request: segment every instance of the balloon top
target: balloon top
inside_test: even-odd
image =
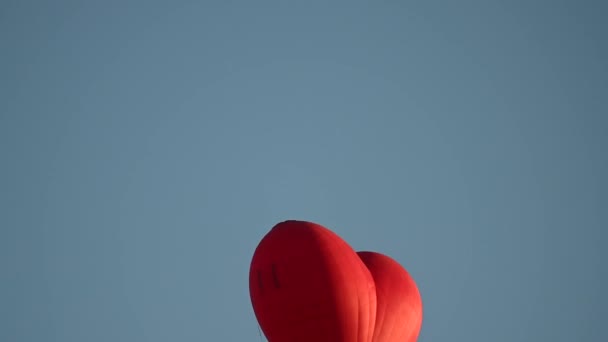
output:
[[[292,224],[304,225],[309,224],[315,224],[315,223],[308,221],[292,219],[288,220],[285,220],[276,224],[273,228],[273,229],[278,227],[280,226]]]

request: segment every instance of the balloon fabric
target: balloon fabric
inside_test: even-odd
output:
[[[255,251],[251,262],[249,276],[249,288],[252,305],[260,327],[269,342],[412,342],[416,340],[422,319],[422,305],[417,287],[405,269],[388,256],[372,252],[357,252],[344,240],[334,232],[318,224],[305,221],[288,220],[277,224],[262,238]]]

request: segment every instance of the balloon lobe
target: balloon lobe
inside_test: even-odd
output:
[[[374,280],[370,271],[352,248],[345,241],[332,231],[316,223],[292,220],[282,222],[274,226],[264,237],[256,248],[250,265],[249,282],[250,295],[255,314],[261,328],[269,342],[294,342],[298,341],[335,342],[372,342],[373,331],[376,320],[376,293]]]
[[[377,307],[376,320],[373,337],[373,342],[415,342],[418,338],[422,323],[423,311],[422,301],[417,285],[407,270],[396,261],[388,256],[380,253],[367,251],[356,252],[370,271],[373,277],[376,289]]]

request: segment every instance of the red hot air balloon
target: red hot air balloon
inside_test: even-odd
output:
[[[309,222],[292,220],[277,224],[261,241],[256,249],[251,262],[249,278],[250,295],[254,311],[261,328],[269,342],[372,342],[376,311],[375,285],[370,272],[353,249],[335,233],[320,225]]]
[[[416,342],[422,325],[423,310],[421,297],[415,281],[406,270],[395,260],[385,255],[376,252],[362,251],[357,253],[371,272],[376,285],[377,311],[373,342]]]

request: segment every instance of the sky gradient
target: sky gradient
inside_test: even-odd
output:
[[[404,265],[420,285],[425,314],[420,342],[608,341],[607,251],[608,205],[608,50],[606,41],[608,5],[601,1],[128,1],[6,1],[0,7],[0,342],[260,341],[248,293],[249,261],[258,242],[275,223],[288,219],[312,220],[334,230],[358,250],[373,250],[388,254]]]

